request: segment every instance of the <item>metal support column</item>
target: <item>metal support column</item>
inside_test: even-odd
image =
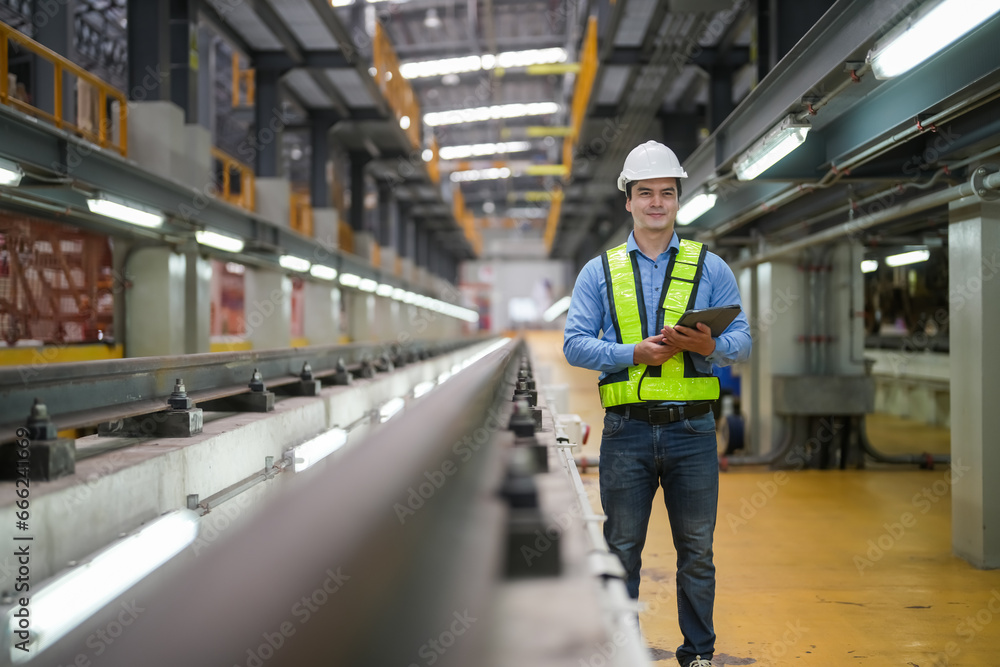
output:
[[[208,130],[214,139],[216,135],[216,121],[217,111],[215,89],[215,76],[217,64],[216,51],[216,43],[217,37],[209,27],[200,27],[198,31],[198,93],[197,97],[198,123]]]
[[[251,143],[256,153],[255,171],[258,178],[273,178],[279,176],[280,134],[284,127],[281,111],[281,105],[278,85],[281,74],[279,70],[256,68],[255,75],[256,102],[255,107],[255,133]]]
[[[1000,278],[1000,202],[985,203],[968,198],[951,203],[948,248],[949,256],[951,404],[951,446],[952,468],[949,478],[952,510],[952,536],[954,553],[980,568],[1000,568],[1000,489],[995,482],[1000,472],[1000,448],[996,447],[996,435],[1000,430],[1000,414],[994,406],[996,396],[1000,395],[1000,351],[994,343],[996,332],[1000,327]]]
[[[709,110],[710,130],[713,131],[718,128],[734,109],[732,86],[733,72],[732,68],[725,64],[720,63],[710,67],[710,81]]]
[[[46,2],[42,0],[35,0],[32,13],[36,41],[62,56],[75,60],[73,32],[74,28],[75,0],[63,2]],[[54,69],[50,63],[35,55],[33,59],[32,93],[37,107],[46,112],[55,114],[55,104]],[[63,76],[62,112],[63,118],[75,118],[72,77]]]
[[[351,197],[350,220],[351,228],[356,232],[366,231],[365,218],[365,201],[366,190],[365,167],[371,158],[367,153],[351,152],[349,156],[350,162]]]
[[[166,0],[128,0],[127,7],[128,22],[127,26],[128,44],[128,89],[129,99],[152,101],[169,99],[170,90],[169,7]]]
[[[199,63],[197,22],[198,22],[198,0],[170,0],[169,7],[170,81],[170,100],[185,112],[185,123],[196,123],[198,114],[198,85]]]
[[[331,205],[330,188],[327,176],[327,168],[330,157],[329,142],[329,132],[338,119],[329,115],[317,115],[312,116],[312,125],[310,131],[311,155],[310,186],[311,204],[314,208],[326,208]]]

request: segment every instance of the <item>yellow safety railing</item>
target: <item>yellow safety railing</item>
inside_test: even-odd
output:
[[[400,74],[398,58],[385,31],[380,24],[376,23],[373,44],[373,64],[376,71],[374,75],[378,86],[388,102],[415,149],[420,149],[422,145],[421,131],[422,127],[422,119],[419,102],[411,86]]]
[[[588,21],[588,26],[584,38],[580,58],[580,68],[577,76],[571,108],[570,120],[571,124],[571,132],[564,142],[563,149],[563,164],[566,170],[566,175],[563,179],[568,179],[572,166],[574,152],[591,94],[598,64],[597,43],[597,17],[591,16]]]
[[[353,230],[347,222],[340,220],[338,228],[339,234],[338,243],[339,249],[348,253],[353,253],[354,249],[353,234]]]
[[[548,213],[544,238],[546,251],[550,252],[554,241],[561,213],[561,207],[563,199],[563,193],[561,189],[556,189],[552,194],[550,208]]]
[[[308,192],[294,191],[290,193],[290,228],[306,236],[311,237],[314,235],[313,213],[310,196]]]
[[[211,152],[213,158],[221,163],[222,181],[219,197],[225,201],[249,211],[255,211],[255,176],[252,168],[248,165],[239,161],[216,147],[212,147]],[[238,191],[234,186],[234,180],[238,185]]]
[[[0,23],[0,102],[47,121],[62,129],[71,131],[104,148],[115,150],[123,156],[127,156],[127,125],[128,101],[125,94],[67,59],[35,41],[4,23]],[[54,113],[43,110],[9,90],[9,76],[8,49],[12,43],[35,54],[52,65],[54,86]],[[93,118],[80,118],[79,111],[73,119],[64,117],[63,108],[64,76],[76,76],[78,94],[83,99],[91,98],[91,94],[96,93],[97,110],[96,127]],[[117,142],[113,141],[108,110],[109,99],[119,102],[118,115],[119,124]]]
[[[252,67],[245,70],[240,70],[240,61],[239,54],[235,52],[232,55],[232,107],[247,106],[253,107],[255,103],[255,71]],[[245,101],[241,103],[242,97],[245,97]]]

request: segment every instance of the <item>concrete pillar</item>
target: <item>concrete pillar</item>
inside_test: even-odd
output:
[[[950,204],[949,255],[951,402],[952,508],[953,552],[979,568],[1000,568],[1000,489],[995,482],[1000,474],[1000,449],[996,445],[996,435],[1000,430],[1000,413],[993,405],[1000,392],[1000,352],[994,342],[1000,326],[1000,277],[1000,203],[983,203],[971,197]]]
[[[785,262],[773,262],[757,265],[756,270],[756,300],[743,293],[744,304],[751,326],[754,344],[752,359],[756,358],[752,369],[756,370],[757,379],[751,379],[742,390],[746,395],[745,400],[757,410],[759,429],[751,425],[752,431],[758,438],[754,445],[757,453],[766,454],[778,445],[783,434],[774,416],[773,401],[773,377],[782,374],[802,374],[806,367],[804,346],[796,340],[804,330],[804,298],[801,274],[792,260]]]
[[[251,143],[256,152],[255,171],[257,177],[273,178],[279,176],[279,149],[281,144],[280,135],[284,126],[280,112],[279,83],[281,71],[258,68],[255,71],[255,125]]]
[[[35,31],[34,37],[37,42],[72,61],[76,61],[74,45],[74,32],[75,0],[70,0],[63,2],[46,2],[35,0],[32,14]],[[32,93],[35,105],[43,110],[54,114],[55,105],[54,68],[49,62],[35,55],[33,71]],[[76,116],[73,77],[64,74],[62,90],[62,110],[63,118],[73,120]]]
[[[167,248],[140,248],[129,255],[125,269],[132,286],[126,290],[125,331],[125,354],[130,357],[175,355],[184,354],[186,337],[185,331],[186,257]]]
[[[255,201],[257,214],[277,225],[288,227],[290,223],[290,206],[291,184],[287,179],[276,177],[263,178],[258,176],[255,180],[256,188],[256,194]]]
[[[379,341],[393,341],[397,338],[401,324],[399,320],[399,315],[398,302],[386,297],[382,297],[376,296],[374,300],[374,331],[375,339]]]
[[[210,260],[201,256],[197,251],[191,251],[186,254],[185,285],[185,354],[205,353],[210,351],[211,280],[212,276],[212,265]]]
[[[170,100],[170,91],[169,6],[166,0],[128,0],[127,5],[128,66],[129,98],[142,101]]]
[[[245,335],[255,349],[286,348],[291,345],[291,302],[292,284],[291,279],[281,272],[247,266],[244,277],[245,293],[244,303]]]
[[[340,302],[341,296],[340,290],[331,283],[322,283],[306,281],[304,286],[305,292],[304,335],[312,345],[337,344],[339,337]]]
[[[349,293],[349,335],[352,342],[375,342],[379,340],[375,326],[375,294],[352,290]]]
[[[170,99],[185,112],[185,123],[195,123],[198,119],[198,84],[199,62],[197,25],[198,21],[197,0],[169,0]]]
[[[327,251],[333,251],[339,247],[339,213],[336,208],[313,208],[314,239]],[[322,260],[326,260],[331,259],[327,256],[316,258]]]

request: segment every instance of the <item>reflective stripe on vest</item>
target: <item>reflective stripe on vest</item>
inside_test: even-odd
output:
[[[694,367],[686,351],[676,355],[659,367],[659,376],[651,375],[647,366],[642,364],[627,367],[627,378],[606,377],[598,387],[603,407],[648,401],[689,401],[714,400],[719,397],[719,383],[717,378],[694,371]],[[644,315],[640,309],[639,300],[642,287],[637,281],[626,243],[610,250],[605,254],[604,263],[613,321],[619,343],[633,344],[641,342],[646,337],[643,328]],[[682,239],[663,288],[663,322],[673,327],[684,311],[693,307],[704,258],[702,243]]]

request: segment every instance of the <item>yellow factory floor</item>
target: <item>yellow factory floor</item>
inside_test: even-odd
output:
[[[867,470],[775,472],[762,467],[722,472],[715,549],[718,575],[715,625],[718,638],[715,665],[838,667],[849,665],[931,667],[957,666],[1000,667],[1000,571],[981,571],[952,555],[950,483],[961,483],[963,468],[920,470],[915,466],[870,466]],[[661,494],[657,494],[643,558],[641,625],[656,666],[677,665],[672,653],[681,641],[676,621],[674,553]],[[561,330],[528,333],[527,338],[543,381],[569,384],[568,411],[580,414],[593,428],[585,454],[598,454],[603,415],[596,389],[596,373],[568,366],[561,352]],[[869,438],[882,450],[948,452],[949,432],[882,415],[869,418]],[[600,508],[596,470],[583,475],[595,510]]]

